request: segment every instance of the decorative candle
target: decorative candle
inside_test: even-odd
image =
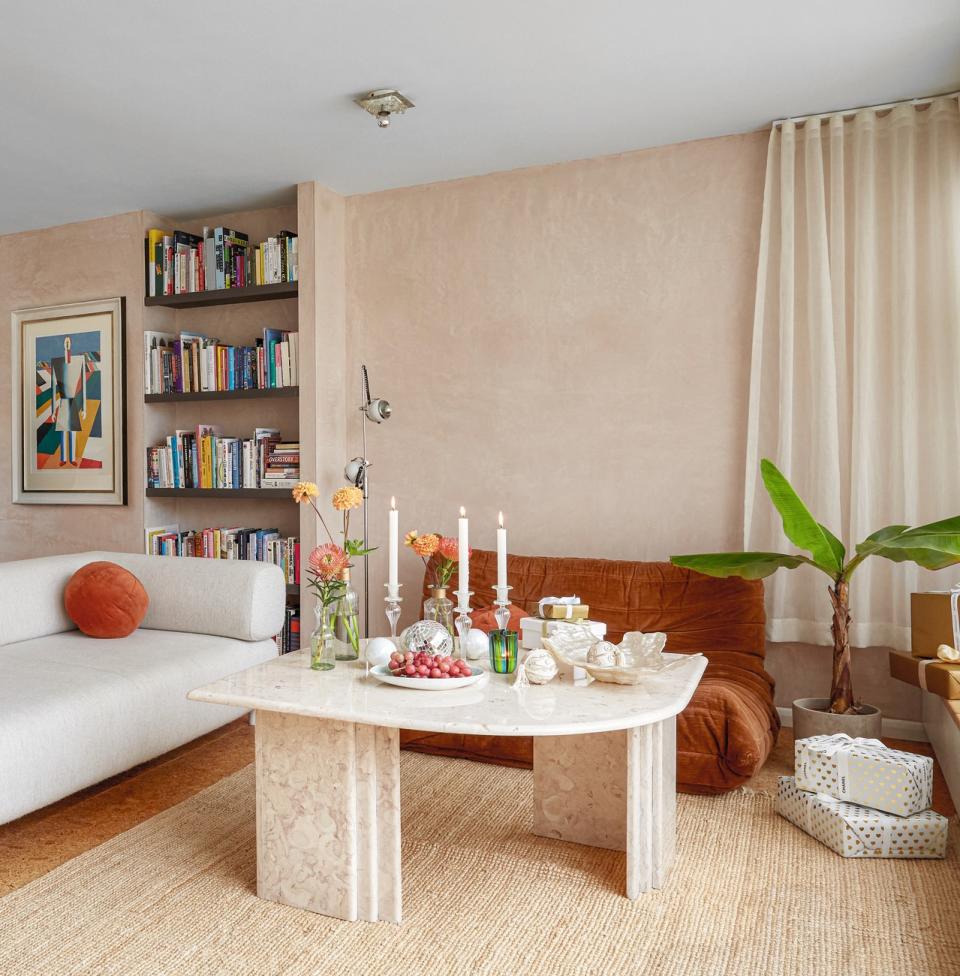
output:
[[[461,595],[460,606],[467,606],[469,601],[467,595],[469,591],[469,537],[468,520],[463,506],[461,506],[459,522],[458,555],[459,592]]]
[[[388,574],[388,595],[392,598],[396,598],[399,592],[398,579],[398,554],[399,544],[398,540],[399,532],[398,512],[395,498],[391,496],[391,504],[389,514],[389,536],[388,559],[389,563]]]
[[[507,534],[503,521],[503,513],[500,511],[498,520],[497,541],[497,585],[501,592],[507,586],[507,543],[506,538]]]

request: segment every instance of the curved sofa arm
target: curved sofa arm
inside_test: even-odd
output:
[[[128,553],[92,552],[85,561],[105,560],[117,563],[136,575],[146,589],[150,603],[142,628],[199,633],[251,641],[265,640],[281,632],[284,622],[286,587],[282,570],[271,564],[248,560],[217,560],[155,556]]]

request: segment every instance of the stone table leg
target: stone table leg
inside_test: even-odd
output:
[[[401,922],[399,732],[393,729],[258,710],[256,721],[257,824],[257,889],[261,898],[351,921],[356,920]]]
[[[662,887],[673,861],[675,846],[676,768],[675,743],[675,717],[661,722],[624,731],[570,736],[536,737],[534,743],[534,832],[539,835],[592,846],[627,851],[626,894],[631,900],[647,890]]]

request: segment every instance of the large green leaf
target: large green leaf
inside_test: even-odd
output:
[[[816,565],[831,575],[839,574],[843,567],[843,557],[839,554],[843,548],[837,539],[816,521],[785,477],[770,460],[764,458],[761,462],[761,476],[772,502],[782,518],[784,534],[798,547],[810,553]]]
[[[671,563],[712,577],[738,577],[746,579],[760,579],[771,575],[779,568],[792,569],[811,561],[804,557],[770,552],[731,552],[670,556]]]
[[[893,525],[885,527],[872,534],[856,547],[859,559],[874,555],[896,562],[913,562],[924,568],[932,570],[942,569],[960,562],[960,551],[957,547],[960,537],[948,531],[953,527],[960,528],[960,517],[911,529],[905,525]]]

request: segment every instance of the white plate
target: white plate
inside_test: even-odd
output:
[[[466,687],[475,683],[482,679],[486,670],[473,663],[469,663],[472,673],[467,677],[459,677],[444,679],[401,677],[392,675],[387,664],[376,665],[370,669],[370,674],[380,682],[405,688],[428,691],[438,691],[451,690]]]

